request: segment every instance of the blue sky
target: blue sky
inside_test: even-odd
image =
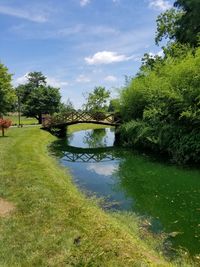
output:
[[[111,91],[113,96],[115,96],[118,88],[123,85],[125,75],[132,76],[136,73],[141,63],[140,60],[144,53],[149,52],[155,54],[161,51],[160,47],[155,46],[154,39],[156,28],[156,17],[172,5],[173,1],[169,0],[42,0],[0,0],[0,19],[1,31],[0,54],[0,61],[5,64],[13,74],[13,84],[25,83],[25,74],[31,71],[42,71],[45,76],[47,76],[49,84],[61,88],[62,99],[65,102],[69,97],[76,107],[80,107],[84,101],[83,94],[92,90],[96,86],[104,86]]]

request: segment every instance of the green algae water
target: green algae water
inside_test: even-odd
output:
[[[172,244],[175,249],[183,249],[188,251],[192,255],[196,255],[200,253],[200,169],[183,168],[161,162],[156,159],[144,154],[139,154],[129,150],[114,147],[114,130],[107,128],[105,129],[87,130],[74,133],[69,135],[67,139],[55,141],[52,145],[53,151],[63,165],[70,169],[73,176],[74,181],[80,189],[84,191],[88,194],[94,194],[100,197],[104,197],[112,209],[132,211],[141,216],[147,217],[151,220],[153,231],[163,231],[169,234]]]

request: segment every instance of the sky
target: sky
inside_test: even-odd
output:
[[[156,19],[159,14],[172,6],[173,0],[42,0],[0,0],[0,24],[1,30],[0,53],[0,61],[8,67],[9,72],[13,74],[13,86],[26,82],[26,74],[32,71],[41,71],[47,78],[48,83],[53,86],[59,87],[64,103],[69,98],[77,109],[85,102],[84,96],[93,90],[95,86],[104,86],[111,91],[113,97],[117,96],[118,88],[123,86],[125,79],[125,75],[130,76],[134,76],[137,72],[141,64],[141,59],[144,53],[161,54],[161,47],[156,46],[154,41],[156,29]]]

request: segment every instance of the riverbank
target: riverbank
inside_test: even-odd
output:
[[[133,230],[128,225],[131,219],[127,216],[126,223],[117,216],[112,216],[107,214],[98,207],[93,200],[86,199],[84,195],[79,192],[73,184],[69,173],[58,165],[57,161],[48,154],[48,145],[56,139],[47,132],[40,130],[39,127],[21,128],[14,128],[9,130],[8,137],[0,138],[0,160],[1,168],[0,181],[1,185],[0,190],[0,199],[12,207],[12,211],[0,217],[0,266],[105,266],[175,266],[165,261],[164,258],[152,249],[151,245],[141,239],[137,233],[137,224],[135,220],[132,226]],[[70,131],[91,128],[91,126],[85,125],[77,125],[72,127]]]

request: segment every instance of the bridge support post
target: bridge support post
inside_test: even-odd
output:
[[[63,126],[59,128],[57,136],[61,138],[65,138],[67,135],[67,127],[68,126],[64,125]]]
[[[65,125],[59,125],[59,127],[53,127],[49,128],[49,131],[54,135],[60,138],[65,138],[67,135],[67,126]]]
[[[120,145],[121,137],[120,130],[119,132],[119,128],[120,127],[116,126],[115,131],[115,136],[114,145],[117,145],[115,146]]]

